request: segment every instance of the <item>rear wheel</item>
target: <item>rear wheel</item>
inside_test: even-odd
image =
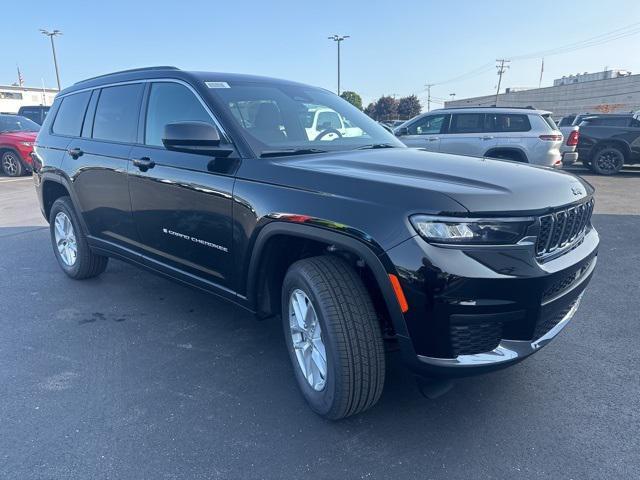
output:
[[[514,161],[524,163],[528,163],[527,159],[522,153],[515,151],[495,151],[485,156],[491,158],[500,159]]]
[[[51,239],[54,252],[60,266],[67,275],[75,279],[84,279],[94,277],[100,274],[106,269],[108,258],[92,252],[88,244],[86,237],[81,228],[70,197],[64,196],[54,202],[51,209],[49,219]]]
[[[2,169],[4,173],[8,176],[13,177],[18,177],[22,175],[23,171],[23,167],[19,157],[17,153],[11,150],[4,152],[1,158]]]
[[[607,146],[598,150],[595,154],[591,163],[593,171],[601,175],[612,175],[618,173],[623,167],[625,159],[624,153],[616,147],[611,146]]]
[[[338,419],[359,413],[373,406],[379,398],[383,389],[385,372],[384,346],[376,314],[371,300],[360,278],[347,262],[337,257],[323,256],[301,260],[292,265],[285,276],[282,293],[282,314],[285,339],[299,387],[307,402],[314,411],[325,418]]]

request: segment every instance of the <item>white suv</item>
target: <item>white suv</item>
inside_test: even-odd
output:
[[[564,139],[553,120],[550,112],[524,108],[470,107],[434,110],[417,116],[397,127],[394,132],[407,146],[422,148],[431,151],[464,155],[498,158],[558,168],[561,164],[560,148]]]

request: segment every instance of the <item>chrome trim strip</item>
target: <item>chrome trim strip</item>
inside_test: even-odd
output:
[[[467,355],[461,355],[455,358],[440,358],[417,355],[419,361],[433,366],[455,368],[468,368],[486,366],[493,366],[525,358],[543,347],[556,337],[566,326],[575,314],[579,306],[583,293],[578,298],[573,306],[556,326],[549,330],[546,334],[534,341],[508,340],[502,340],[498,346],[491,351],[477,354]]]

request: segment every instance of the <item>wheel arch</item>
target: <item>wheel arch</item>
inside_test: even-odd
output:
[[[73,189],[69,180],[63,176],[49,172],[41,174],[40,186],[42,198],[42,209],[46,219],[48,221],[51,208],[55,200],[63,196],[69,196],[73,205],[82,228],[85,235],[89,232]]]
[[[631,155],[631,150],[629,144],[621,140],[615,139],[603,139],[598,142],[592,147],[590,156],[589,157],[589,161],[592,161],[600,150],[607,147],[614,147],[620,149],[623,154],[625,163],[628,162]]]
[[[501,153],[505,153],[509,154],[514,153],[520,157],[520,161],[525,163],[529,163],[529,161],[525,151],[521,148],[513,146],[515,147],[494,147],[489,149],[485,152],[484,157],[497,158],[500,157],[492,157],[492,154]]]
[[[363,242],[349,236],[317,227],[286,222],[271,222],[263,227],[256,239],[249,263],[246,280],[248,304],[252,304],[259,315],[266,316],[279,313],[281,284],[289,265],[301,258],[305,258],[305,254],[299,255],[291,246],[294,242],[298,248],[306,249],[310,256],[317,254],[332,254],[344,256],[355,263],[376,307],[385,317],[382,321],[388,321],[396,335],[408,336],[403,316],[388,276],[388,272],[379,256]]]

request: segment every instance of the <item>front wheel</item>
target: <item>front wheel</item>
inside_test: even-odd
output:
[[[604,147],[596,152],[592,161],[592,168],[594,172],[603,175],[612,175],[618,173],[623,167],[625,158],[624,153],[615,147]]]
[[[382,393],[385,375],[384,345],[377,317],[372,302],[362,281],[352,267],[342,257],[322,256],[300,260],[291,266],[285,276],[282,293],[282,314],[285,339],[299,387],[308,404],[318,414],[329,419],[339,419],[362,412],[375,404]]]
[[[23,171],[23,167],[19,157],[17,153],[13,151],[6,151],[1,158],[2,169],[4,173],[8,176],[13,177],[18,177],[22,175]]]

